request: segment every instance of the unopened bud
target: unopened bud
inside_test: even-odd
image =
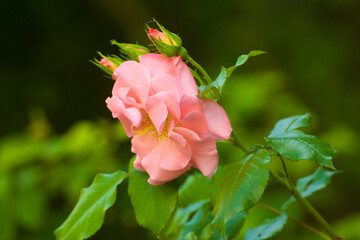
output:
[[[180,56],[186,59],[187,57],[187,53],[186,49],[182,47],[182,41],[180,37],[164,28],[163,26],[156,22],[159,27],[161,31],[154,29],[150,28],[149,27],[147,32],[149,38],[159,51],[164,55],[168,57],[179,56]]]
[[[143,46],[137,44],[133,44],[119,43],[112,39],[111,44],[114,45],[118,46],[121,53],[124,58],[129,58],[127,59],[132,60],[139,61],[138,56],[150,53],[150,50],[147,48]]]
[[[99,62],[99,64],[103,65],[105,67],[111,71],[114,72],[116,68],[116,67],[115,63],[114,63],[108,59],[106,58],[102,58]]]

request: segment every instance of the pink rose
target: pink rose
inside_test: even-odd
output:
[[[128,136],[132,138],[132,150],[136,155],[134,166],[137,170],[145,171],[150,175],[148,182],[153,185],[159,185],[176,178],[193,167],[198,168],[206,177],[211,177],[218,166],[218,155],[216,147],[216,140],[228,139],[232,130],[227,116],[223,108],[214,101],[197,97],[198,90],[190,70],[180,57],[168,58],[160,54],[146,54],[139,56],[139,62],[133,61],[126,61],[116,68],[112,78],[116,81],[112,93],[112,97],[105,100],[114,117],[121,121]]]

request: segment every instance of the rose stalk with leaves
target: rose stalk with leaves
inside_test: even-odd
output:
[[[105,211],[113,205],[116,199],[116,188],[125,178],[129,178],[128,190],[138,223],[153,232],[155,236],[165,239],[209,239],[214,240],[237,239],[250,209],[255,206],[262,207],[276,213],[278,217],[266,220],[257,227],[246,230],[245,240],[267,239],[281,231],[288,219],[311,231],[324,239],[340,239],[325,219],[305,198],[326,187],[335,173],[332,161],[335,151],[314,136],[305,133],[299,129],[310,126],[310,114],[305,114],[280,120],[262,145],[257,145],[249,150],[232,129],[229,120],[220,104],[222,87],[235,69],[245,63],[249,57],[265,53],[261,51],[253,51],[246,55],[241,55],[234,66],[228,68],[222,67],[219,76],[213,81],[202,67],[190,57],[187,50],[183,47],[181,38],[156,22],[160,31],[147,27],[147,34],[158,53],[151,53],[148,48],[135,44],[123,44],[110,41],[120,49],[120,55],[104,55],[99,53],[102,59],[93,62],[116,81],[111,95],[106,102],[114,117],[119,119],[132,142],[131,151],[137,155],[130,161],[129,172],[120,170],[112,174],[98,174],[90,187],[83,189],[79,200],[69,217],[55,232],[57,239],[79,240],[88,238],[98,231],[104,221]],[[270,177],[284,186],[292,195],[280,211],[260,202]],[[295,186],[286,167],[286,160],[295,162],[307,159],[321,166],[313,174],[299,180]],[[245,153],[245,157],[236,162],[224,165],[219,162],[216,146],[216,140],[223,140],[239,148]],[[321,230],[288,216],[286,212],[288,205],[295,201],[299,202],[317,222]],[[275,158],[279,158],[283,166],[283,170],[271,169],[270,162]],[[185,181],[172,181],[188,171],[193,167],[199,169],[201,173],[192,170]]]

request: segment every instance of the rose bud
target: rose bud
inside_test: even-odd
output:
[[[139,56],[142,55],[149,53],[150,53],[150,50],[147,48],[143,46],[135,44],[133,44],[119,43],[112,39],[111,44],[114,45],[118,46],[121,53],[127,60],[132,60],[139,61]]]
[[[149,38],[158,50],[164,55],[168,57],[179,56],[180,56],[184,59],[188,58],[187,57],[187,53],[186,49],[182,47],[182,41],[180,37],[164,28],[163,26],[156,22],[161,30],[161,31],[155,30],[157,29],[148,28],[147,34],[148,33]]]
[[[106,58],[102,58],[99,62],[99,64],[100,64],[105,67],[109,69],[110,71],[114,72],[117,66],[113,62]]]

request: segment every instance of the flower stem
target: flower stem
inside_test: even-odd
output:
[[[186,60],[191,64],[198,70],[199,70],[208,84],[210,84],[212,81],[210,77],[206,71],[202,68],[200,64],[197,63],[194,59],[189,56],[191,55],[187,55],[187,56]]]
[[[337,235],[334,232],[331,227],[328,223],[322,216],[300,193],[297,189],[292,183],[290,179],[289,174],[286,167],[285,162],[282,156],[278,155],[280,158],[282,162],[284,169],[286,177],[286,179],[281,178],[277,173],[272,170],[270,173],[272,177],[279,181],[283,183],[286,187],[297,200],[310,214],[324,229],[329,235],[331,239],[335,240],[339,239]]]
[[[328,223],[316,209],[305,199],[293,185],[289,177],[289,174],[286,168],[284,159],[279,155],[280,158],[283,164],[286,177],[285,179],[279,176],[274,170],[270,169],[270,176],[272,176],[275,180],[279,182],[297,199],[299,203],[303,205],[305,208],[311,215],[324,229],[329,235],[332,240],[337,240],[342,238],[338,237],[334,232],[331,227]],[[234,132],[230,135],[232,136],[231,140],[235,146],[236,146],[243,150],[243,152],[247,154],[249,152],[249,148],[244,145],[237,134]]]
[[[250,150],[241,140],[238,134],[234,131],[231,134],[231,136],[230,140],[232,143],[234,145],[238,147],[246,154],[250,152]]]
[[[308,225],[301,221],[293,218],[289,216],[287,216],[288,219],[293,222],[298,224],[307,229],[313,232],[318,235],[324,239],[329,240],[331,240],[331,238],[330,238],[326,235],[320,231],[314,228],[309,225]],[[262,203],[258,203],[257,205],[265,209],[267,209],[279,215],[280,215],[284,212],[282,212],[272,207]]]

